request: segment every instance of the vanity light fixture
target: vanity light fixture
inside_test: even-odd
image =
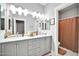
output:
[[[18,9],[18,14],[21,15],[22,15],[23,10],[22,9],[20,6]]]
[[[38,12],[37,17],[39,17],[41,20],[41,14],[39,13]]]
[[[37,13],[36,12],[32,12],[34,13],[30,13],[32,14],[33,18],[36,17]]]
[[[39,18],[38,12],[36,15],[36,18]]]
[[[13,5],[12,6],[11,4],[10,9],[13,14],[16,14],[16,7]]]
[[[48,19],[47,15],[46,17],[45,15],[45,19]]]
[[[23,12],[24,16],[28,16],[26,15],[30,12],[26,9],[24,9]]]
[[[44,16],[45,15],[41,14],[39,15],[40,19],[44,18]]]
[[[41,14],[41,19],[45,19],[45,18],[44,14]]]
[[[30,12],[30,13],[33,17],[34,19],[35,17],[40,19],[44,18],[44,15],[36,12]]]
[[[27,16],[27,14],[31,14],[34,19],[35,17],[40,19],[45,20],[46,19],[44,14],[40,14],[40,11],[39,13],[35,12],[31,12],[31,10],[29,13],[28,9],[22,9],[22,7],[20,7],[16,8],[13,4],[12,6],[11,4],[10,9],[13,14],[16,14],[17,11],[19,15],[22,15],[23,12],[24,16]]]

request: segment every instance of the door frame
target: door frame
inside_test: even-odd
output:
[[[55,38],[57,39],[54,39],[55,45],[55,55],[58,55],[58,44],[59,46],[58,39],[58,17],[59,19],[58,13],[59,11],[75,3],[62,3],[62,4],[58,6],[54,9],[55,13],[55,23],[56,33],[56,37]]]

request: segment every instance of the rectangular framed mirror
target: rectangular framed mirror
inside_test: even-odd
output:
[[[0,18],[0,30],[5,30],[5,19],[4,18]]]

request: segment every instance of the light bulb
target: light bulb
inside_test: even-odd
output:
[[[41,14],[39,13],[38,12],[38,17],[41,18]]]
[[[45,19],[45,18],[44,14],[41,14],[41,19]]]
[[[39,16],[40,15],[36,14],[36,18],[39,18]]]
[[[29,13],[27,9],[25,9],[24,11],[23,9],[24,16],[27,16],[28,12]]]
[[[45,16],[45,20],[49,20],[49,17]]]
[[[18,9],[18,14],[21,15],[22,15],[22,8],[20,6]]]
[[[32,13],[33,18],[36,17],[37,13],[35,12]]]
[[[16,14],[16,9],[14,5],[12,5],[11,4],[10,9],[13,14]]]

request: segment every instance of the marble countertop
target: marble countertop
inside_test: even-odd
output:
[[[0,43],[12,42],[14,41],[27,40],[32,39],[45,37],[51,36],[53,35],[38,35],[36,36],[30,36],[18,37],[12,37],[4,39],[2,39],[1,38]]]

